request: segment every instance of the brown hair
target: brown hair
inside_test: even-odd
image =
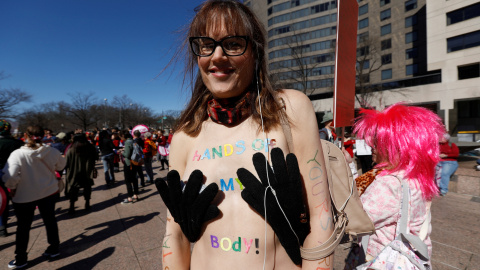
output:
[[[41,127],[37,125],[33,126],[31,126],[27,127],[27,131],[26,131],[28,138],[27,147],[35,149],[37,148],[37,144],[42,144],[42,140],[44,136],[44,129]]]
[[[221,25],[225,25],[226,30],[233,35],[244,35],[249,37],[249,45],[256,60],[258,81],[261,85],[259,98],[256,90],[256,75],[251,83],[250,87],[246,90],[251,92],[249,99],[251,114],[253,118],[259,125],[259,132],[261,128],[261,119],[258,106],[258,97],[260,101],[265,131],[267,132],[272,128],[279,124],[280,117],[287,117],[279,104],[275,101],[276,94],[268,74],[265,53],[266,42],[265,35],[265,30],[262,24],[249,8],[237,1],[231,0],[208,0],[195,9],[197,13],[191,23],[182,47],[189,52],[185,54],[186,60],[186,69],[184,80],[188,77],[192,84],[192,96],[186,108],[182,113],[175,129],[180,130],[191,136],[196,136],[201,132],[202,123],[208,119],[207,104],[213,97],[211,93],[206,87],[198,71],[197,64],[197,57],[189,50],[188,37],[197,36],[206,36],[209,30],[220,31]]]

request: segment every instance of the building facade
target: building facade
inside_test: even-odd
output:
[[[402,1],[380,0],[358,0],[359,10],[357,37],[357,84],[356,107],[369,106],[380,108],[402,101],[421,106],[425,106],[434,111],[443,119],[448,130],[467,141],[480,140],[480,1],[466,0],[412,0]],[[332,111],[333,103],[334,51],[336,39],[336,1],[318,0],[246,0],[245,4],[251,7],[267,28],[269,68],[278,86],[297,89],[309,95],[316,111]]]

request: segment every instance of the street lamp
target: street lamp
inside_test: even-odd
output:
[[[106,113],[107,104],[107,98],[104,99],[104,105],[105,103],[104,108],[104,128],[107,128],[107,119],[106,121],[107,117],[107,111]]]

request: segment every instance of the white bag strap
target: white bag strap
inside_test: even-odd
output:
[[[409,242],[412,247],[423,257],[422,259],[429,260],[428,248],[426,244],[424,243],[422,239],[417,236],[407,233],[408,212],[409,198],[409,185],[405,180],[401,179],[402,185],[402,189],[403,193],[402,202],[401,216],[399,228],[399,235],[402,241]]]

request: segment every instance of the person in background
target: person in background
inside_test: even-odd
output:
[[[73,144],[70,148],[66,156],[66,175],[65,196],[70,200],[69,214],[75,214],[75,203],[78,199],[79,188],[83,188],[83,194],[85,201],[85,209],[90,210],[90,201],[92,188],[91,188],[94,183],[93,178],[93,171],[95,167],[95,162],[97,159],[97,152],[94,146],[88,142],[85,134],[76,134],[73,140]]]
[[[137,177],[137,174],[140,179],[140,182],[142,187],[145,187],[145,182],[142,165],[134,165],[132,164],[133,171],[135,172],[135,177]],[[142,149],[142,153],[143,151],[144,145],[144,141],[141,137],[141,133],[139,130],[135,130],[133,133],[134,138],[132,142],[137,143]]]
[[[145,140],[144,143],[143,151],[144,155],[144,163],[145,169],[147,176],[147,183],[153,183],[154,180],[153,175],[153,171],[152,166],[153,158],[156,154],[156,145],[151,139],[152,135],[150,132],[146,132],[144,135]]]
[[[169,152],[167,148],[166,149],[167,139],[164,135],[164,130],[160,130],[158,133],[157,141],[158,149],[158,158],[160,161],[162,166],[160,170],[165,170],[165,163],[166,165],[167,171],[169,167],[169,159],[168,161]]]
[[[396,236],[402,201],[402,183],[407,183],[409,188],[409,215],[407,229],[407,233],[419,236],[422,225],[429,220],[430,205],[432,200],[439,192],[434,180],[435,166],[439,159],[439,140],[445,131],[440,118],[428,109],[400,104],[395,104],[382,111],[378,111],[371,109],[362,109],[354,125],[354,132],[359,139],[365,139],[366,143],[373,148],[373,161],[378,164],[374,167],[381,172],[372,175],[369,179],[364,179],[363,175],[356,179],[361,201],[365,210],[375,225],[376,232],[369,237],[366,249],[366,260],[369,261],[376,257]],[[428,254],[432,254],[432,244],[430,238],[431,224],[428,224],[428,229],[423,240],[428,249]]]
[[[56,141],[56,137],[52,134],[52,130],[48,129],[45,129],[44,134],[45,132],[45,135],[42,140],[42,143],[49,146],[55,142]]]
[[[123,131],[120,135],[124,143],[124,147],[121,153],[124,158],[124,174],[125,182],[127,189],[128,198],[122,201],[121,204],[130,204],[137,201],[139,192],[138,191],[138,180],[136,176],[136,172],[133,168],[134,165],[131,162],[131,157],[133,150],[133,142],[131,134],[129,131]]]
[[[447,133],[445,133],[442,138],[440,142],[440,155],[441,161],[440,159],[439,165],[441,168],[441,177],[439,185],[440,191],[440,196],[445,196],[448,191],[448,187],[450,180],[451,176],[454,174],[458,167],[458,163],[457,161],[459,154],[459,149],[455,143],[449,143],[450,135]]]
[[[326,112],[323,117],[321,123],[321,124],[325,126],[319,131],[320,137],[320,139],[326,140],[333,143],[336,140],[337,136],[335,132],[335,128],[333,126],[333,114],[330,112]]]
[[[0,220],[0,237],[4,237],[8,236],[7,228],[7,224],[9,213],[9,203],[10,199],[9,192],[5,186],[1,178],[3,174],[3,169],[11,153],[16,150],[23,146],[24,142],[20,140],[14,139],[11,135],[11,124],[7,121],[2,119],[0,122],[0,186],[4,191],[6,195],[6,206],[3,213],[1,213]]]
[[[354,151],[353,147],[355,143],[355,140],[349,135],[351,134],[345,134],[344,143],[344,150],[343,152],[349,166],[352,172],[353,177],[354,179],[358,177],[358,173],[354,156]]]
[[[61,152],[63,156],[66,152],[66,147],[67,147],[69,142],[68,139],[67,134],[63,132],[59,132],[56,137],[55,142],[51,144],[51,148],[52,147],[60,151]]]
[[[112,132],[112,141],[115,147],[114,159],[113,160],[114,168],[114,172],[118,172],[120,171],[119,167],[120,159],[120,155],[118,152],[118,151],[123,145],[120,138],[118,134],[118,132],[114,132],[113,134]]]
[[[10,193],[17,218],[17,223],[15,259],[9,262],[8,267],[12,269],[19,269],[27,266],[28,256],[27,251],[31,226],[36,208],[37,206],[46,229],[49,246],[42,255],[48,258],[53,258],[59,256],[59,247],[60,243],[57,222],[55,215],[55,205],[59,197],[59,184],[54,171],[60,171],[64,169],[66,161],[59,151],[43,144],[42,139],[44,135],[44,129],[38,126],[29,126],[27,130],[28,139],[26,145],[12,152],[3,170],[3,179],[6,187],[10,189]]]
[[[98,144],[100,151],[100,156],[103,163],[105,178],[106,183],[108,187],[113,185],[115,182],[114,165],[113,163],[115,151],[115,146],[107,130],[103,130],[99,132],[98,140]]]

